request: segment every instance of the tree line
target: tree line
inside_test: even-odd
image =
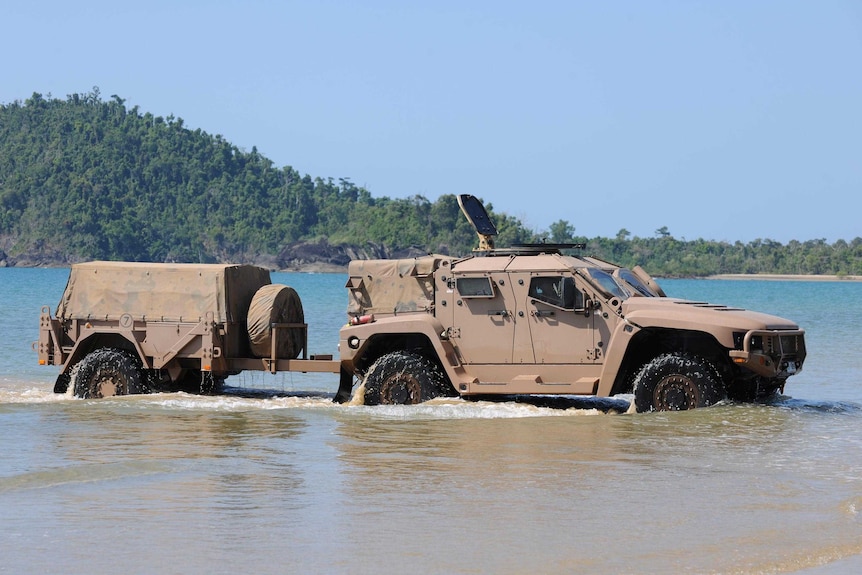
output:
[[[251,262],[279,252],[295,242],[325,240],[334,245],[382,245],[393,251],[412,247],[431,252],[465,255],[476,246],[476,235],[461,213],[454,195],[442,195],[433,202],[419,195],[403,198],[375,197],[349,180],[304,176],[290,166],[278,167],[254,148],[249,152],[232,145],[224,137],[185,127],[182,118],[156,116],[127,105],[117,94],[104,101],[97,87],[90,93],[68,95],[65,100],[35,93],[28,99],[0,105],[0,250],[12,257],[36,252],[53,255],[56,262],[101,259],[165,262]],[[486,206],[499,231],[498,246],[541,241],[586,243],[585,253],[629,266],[641,265],[657,276],[698,276],[722,273],[862,274],[862,238],[828,244],[823,239],[784,244],[765,239],[748,242],[679,241],[661,227],[653,238],[632,238],[623,228],[615,238],[578,238],[573,225],[562,219],[545,230],[529,230],[520,220]],[[463,190],[481,197],[486,191]]]

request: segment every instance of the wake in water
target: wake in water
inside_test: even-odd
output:
[[[53,393],[52,388],[45,384],[30,382],[25,382],[18,380],[4,378],[0,380],[0,407],[4,404],[35,403],[44,403],[64,401],[68,399],[63,395]]]
[[[811,400],[802,398],[798,399],[788,396],[777,396],[768,400],[763,404],[786,409],[840,414],[839,413],[857,414],[862,412],[862,404],[854,402],[844,401],[829,401]]]
[[[602,414],[611,415],[634,413],[630,396],[603,398],[583,396],[535,396],[521,395],[484,397],[480,399],[440,398],[417,405],[399,405],[365,406],[355,401],[342,405],[333,402],[334,393],[322,391],[291,391],[263,388],[225,386],[219,395],[204,396],[182,393],[164,393],[115,397],[95,400],[82,400],[74,397],[70,389],[66,394],[54,394],[49,383],[0,379],[0,404],[30,404],[72,401],[90,401],[110,405],[123,405],[140,409],[157,408],[215,411],[235,411],[281,409],[314,409],[353,412],[382,417],[411,418],[505,418]],[[759,404],[765,406],[795,411],[837,414],[862,414],[862,403],[843,401],[822,401],[779,395]]]
[[[0,404],[28,404],[58,402],[85,402],[105,408],[121,407],[135,409],[167,409],[222,412],[282,409],[306,409],[353,413],[386,418],[481,419],[617,414],[626,413],[631,403],[624,399],[563,396],[538,397],[530,396],[495,397],[489,400],[467,400],[459,398],[439,398],[417,405],[393,405],[371,406],[333,403],[334,394],[329,392],[299,392],[227,386],[220,395],[196,395],[179,392],[121,396],[90,400],[78,399],[71,394],[55,394],[48,385],[29,382],[6,382],[0,388]]]

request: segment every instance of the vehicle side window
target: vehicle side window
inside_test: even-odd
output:
[[[572,277],[564,276],[540,276],[542,277],[532,277],[529,290],[529,297],[556,307],[569,310],[579,309],[583,307],[583,298],[581,293],[577,290]]]
[[[456,286],[460,296],[466,298],[493,298],[495,294],[491,278],[487,277],[464,277],[456,279]]]
[[[594,284],[601,290],[612,296],[618,297],[624,300],[631,296],[626,287],[624,287],[610,274],[598,268],[586,268],[586,271]]]

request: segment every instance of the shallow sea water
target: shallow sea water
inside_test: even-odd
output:
[[[747,307],[793,318],[806,329],[809,357],[803,371],[789,380],[784,395],[765,405],[730,404],[684,413],[625,414],[630,397],[601,400],[563,397],[555,409],[522,403],[438,400],[419,406],[343,406],[330,402],[338,380],[333,376],[246,374],[230,378],[224,395],[204,397],[175,393],[84,401],[50,393],[56,370],[37,366],[30,344],[36,338],[40,305],[56,306],[68,271],[1,269],[0,280],[0,446],[0,572],[11,573],[637,573],[854,573],[862,571],[862,360],[858,351],[862,327],[862,283],[665,280],[662,285],[670,295]],[[341,274],[275,274],[274,281],[293,285],[303,298],[313,353],[334,353],[347,299]]]

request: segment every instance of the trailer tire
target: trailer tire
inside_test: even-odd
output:
[[[377,405],[400,404],[406,405],[417,404],[437,397],[450,395],[451,386],[439,366],[434,362],[416,353],[405,351],[395,351],[382,356],[368,369],[364,381],[365,392],[364,405]]]
[[[635,378],[634,385],[634,401],[637,412],[656,411],[672,411],[685,410],[712,405],[727,397],[726,389],[715,367],[707,359],[683,353],[668,353],[660,355],[645,365]]]
[[[101,398],[110,396],[146,393],[146,386],[140,365],[137,359],[129,353],[119,350],[110,348],[101,348],[90,353],[83,358],[79,364],[74,379],[74,393],[77,398]]]

